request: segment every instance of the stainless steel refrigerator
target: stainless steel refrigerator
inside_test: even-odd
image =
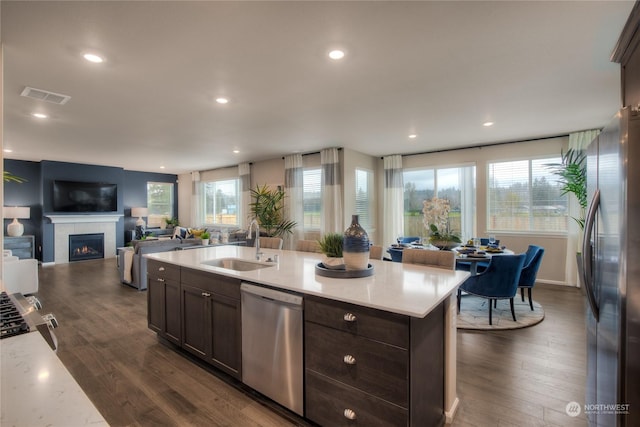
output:
[[[588,211],[582,250],[583,262],[582,274],[587,303],[587,389],[584,409],[591,427],[640,426],[640,137],[640,112],[624,108],[618,112],[612,121],[591,144],[587,150],[587,185],[590,204]]]

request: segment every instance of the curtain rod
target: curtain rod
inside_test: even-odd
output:
[[[314,152],[304,153],[300,155],[304,156],[318,154],[322,153],[320,151],[316,151]],[[342,150],[342,147],[337,147],[337,150],[340,151]],[[285,156],[283,156],[282,159],[285,159]]]
[[[534,138],[523,140],[508,141],[479,145],[445,149],[429,151],[406,154],[400,155],[403,157],[415,156],[416,155],[433,154],[452,151],[471,149],[475,148],[480,149],[487,147],[497,146],[511,144],[545,140],[563,137],[568,137],[570,134],[562,134],[558,135],[544,137]],[[384,159],[385,156],[382,156],[381,159]]]

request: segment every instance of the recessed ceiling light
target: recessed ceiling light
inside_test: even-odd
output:
[[[84,59],[85,59],[90,62],[97,63],[101,63],[105,60],[103,58],[95,54],[89,53],[87,53],[83,55]]]
[[[216,102],[220,104],[226,104],[230,101],[226,98],[222,97],[218,97],[217,99],[216,97]]]
[[[11,149],[4,149],[2,150],[6,153],[11,153],[14,151]]]
[[[415,134],[412,134],[408,135],[408,137],[409,139],[413,139],[417,138],[417,135]]]
[[[332,59],[334,60],[338,60],[344,58],[345,54],[345,52],[341,50],[337,50],[337,49],[329,52],[328,56]]]
[[[41,113],[33,113],[32,116],[41,119],[45,119],[49,117],[45,114]]]
[[[161,164],[160,169],[165,169],[165,167],[166,166],[162,165]]]
[[[234,150],[233,151],[234,154],[238,154],[240,151],[236,149]]]
[[[489,121],[482,124],[484,125],[482,126],[489,127],[494,125],[494,122]]]

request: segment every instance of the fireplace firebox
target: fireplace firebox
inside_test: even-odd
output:
[[[82,261],[87,260],[104,258],[104,233],[95,233],[91,234],[83,234],[69,235],[69,262]]]

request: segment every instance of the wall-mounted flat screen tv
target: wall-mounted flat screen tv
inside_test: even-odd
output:
[[[117,212],[117,184],[92,182],[80,182],[55,180],[53,183],[53,211],[58,212]]]

